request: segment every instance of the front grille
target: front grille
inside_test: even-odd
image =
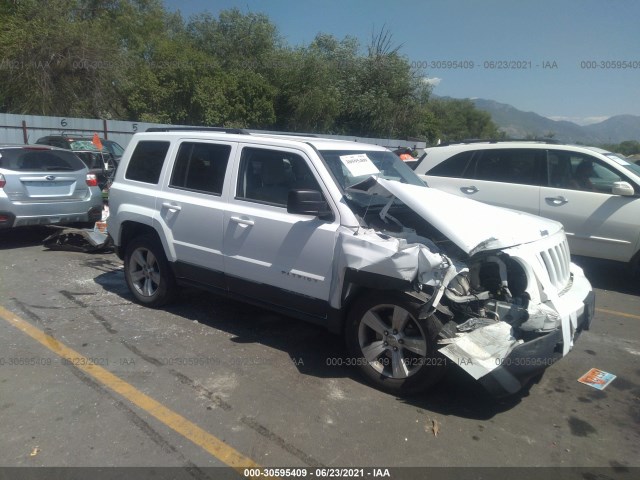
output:
[[[545,265],[551,284],[559,291],[564,290],[570,279],[570,253],[566,237],[564,237],[561,242],[538,253],[539,257]]]

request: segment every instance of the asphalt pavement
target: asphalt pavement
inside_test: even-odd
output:
[[[53,467],[107,467],[159,469],[189,478],[239,478],[267,473],[282,477],[378,477],[388,473],[393,478],[433,476],[436,467],[465,467],[458,470],[437,469],[440,475],[455,472],[455,478],[478,478],[484,467],[516,468],[545,467],[552,470],[526,469],[535,478],[569,472],[580,478],[638,478],[640,463],[640,280],[632,278],[623,266],[577,258],[596,289],[596,315],[590,331],[584,332],[571,353],[519,394],[498,400],[490,396],[460,369],[451,365],[444,381],[428,394],[403,399],[378,391],[362,382],[356,371],[348,365],[342,339],[314,326],[261,309],[194,290],[183,290],[175,304],[156,311],[134,304],[125,284],[121,261],[112,253],[83,253],[45,250],[41,245],[48,228],[0,233],[0,478],[14,478],[14,467],[47,467],[38,472],[54,472]],[[576,380],[593,367],[618,376],[601,392]]]

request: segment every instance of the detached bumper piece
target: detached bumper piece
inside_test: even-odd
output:
[[[89,253],[100,252],[112,247],[113,243],[111,237],[106,234],[92,230],[69,228],[62,228],[57,232],[44,239],[43,244],[47,249]]]
[[[563,339],[562,330],[560,329],[517,346],[503,359],[500,359],[500,365],[489,373],[478,380],[492,395],[499,397],[514,394],[522,388],[535,376],[561,358],[563,349]],[[595,294],[591,291],[584,301],[585,307],[583,313],[577,320],[578,325],[575,333],[574,340],[578,338],[580,331],[588,330],[595,312]]]

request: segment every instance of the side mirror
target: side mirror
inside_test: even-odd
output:
[[[618,182],[614,182],[612,188],[612,195],[628,196],[632,196],[636,194],[632,185],[625,181],[620,181]]]
[[[288,194],[287,207],[287,212],[289,213],[322,217],[326,217],[332,214],[331,210],[328,205],[321,192],[314,190],[303,190],[290,190]]]

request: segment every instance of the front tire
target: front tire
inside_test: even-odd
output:
[[[368,380],[377,387],[388,392],[399,395],[420,392],[428,389],[441,379],[445,371],[446,359],[437,352],[435,341],[428,326],[429,322],[438,320],[432,317],[422,320],[417,317],[422,304],[412,296],[401,292],[372,292],[357,300],[350,311],[346,328],[346,341],[353,362],[357,365]]]
[[[176,289],[176,282],[160,241],[156,237],[149,235],[134,238],[127,246],[124,258],[125,279],[129,288],[138,303],[149,307],[156,308],[166,304],[173,299]]]

